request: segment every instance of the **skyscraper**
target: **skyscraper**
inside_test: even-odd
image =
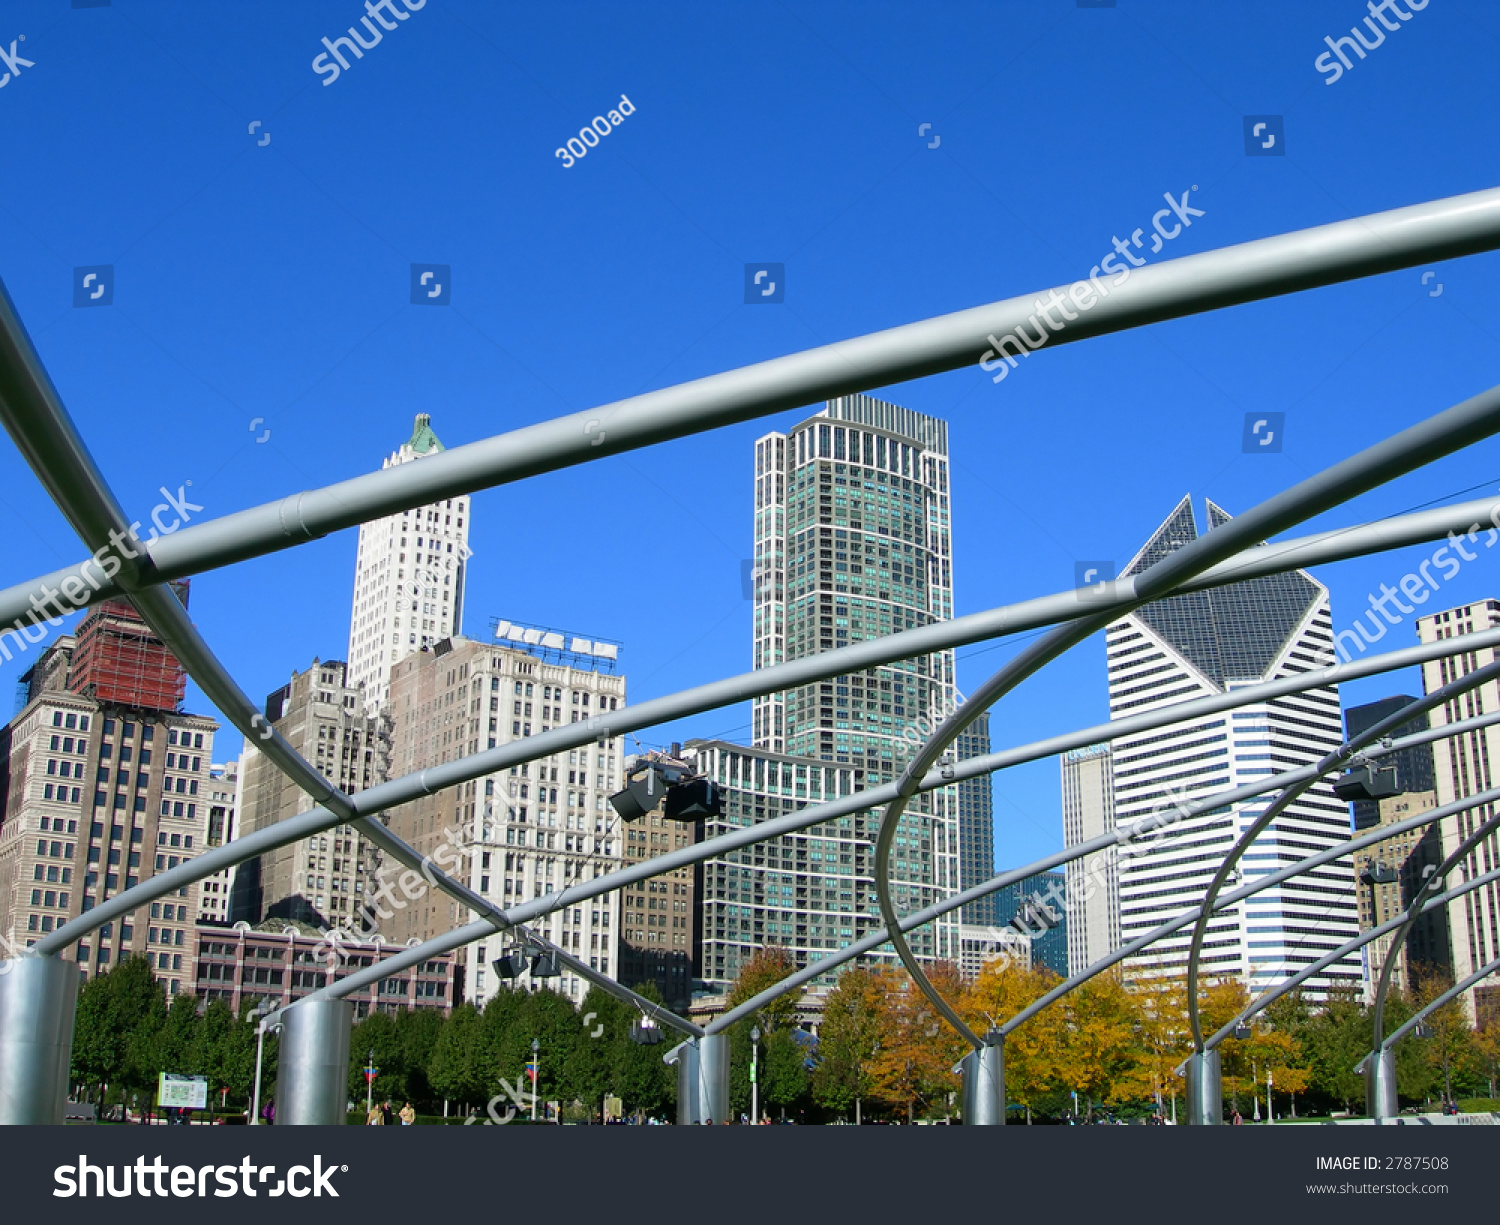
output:
[[[771,433],[756,443],[753,667],[760,668],[953,617],[953,596],[946,422],[860,394],[831,400],[821,412],[785,434]],[[859,765],[874,777],[892,777],[910,751],[901,744],[903,731],[922,717],[951,710],[954,694],[954,652],[944,651],[754,700],[754,745],[777,752]]]
[[[391,666],[406,654],[461,633],[468,546],[469,496],[462,495],[360,525],[346,683],[351,689],[364,685],[367,709],[382,707],[388,697]],[[382,469],[413,462],[444,450],[431,427],[428,413],[417,414],[411,438],[385,460]]]
[[[1104,958],[1120,946],[1120,906],[1117,849],[1112,847],[1066,865],[1067,905],[1068,972],[1075,975]],[[1070,849],[1115,830],[1112,748],[1108,743],[1072,750],[1061,758],[1064,843]]]
[[[1500,764],[1500,728],[1494,726],[1433,742],[1437,803],[1441,806],[1494,787],[1495,764]],[[1469,892],[1448,905],[1453,975],[1460,981],[1500,956],[1500,889],[1492,884]],[[1424,644],[1452,638],[1500,626],[1500,601],[1490,599],[1418,618],[1418,634]],[[1429,712],[1433,727],[1440,727],[1500,709],[1500,685],[1490,681]],[[1423,664],[1424,691],[1429,693],[1500,658],[1494,647],[1457,654]],[[1494,815],[1495,805],[1483,805],[1442,820],[1443,856],[1451,856],[1476,829]],[[1477,877],[1500,863],[1500,834],[1490,833],[1448,878],[1449,887]],[[1484,1025],[1500,1019],[1500,985],[1491,981],[1466,992],[1463,1000],[1471,1018]]]
[[[753,663],[759,669],[952,617],[953,601],[947,423],[864,395],[839,397],[787,433],[767,434],[756,443]],[[729,788],[733,812],[753,819],[893,779],[931,729],[955,708],[954,652],[942,651],[753,700],[753,752],[716,743],[698,747],[700,767]],[[738,855],[706,868],[699,894],[705,979],[733,977],[742,946],[754,947],[761,923],[764,939],[793,945],[799,958],[846,943],[879,919],[870,864],[853,847],[832,845],[858,826],[856,837],[874,835],[868,813],[831,826],[826,849],[801,836],[775,840],[762,857]],[[959,888],[958,789],[950,787],[915,797],[895,834],[893,880],[898,909],[912,911]],[[925,957],[958,957],[958,921],[950,915],[912,935],[912,947]]]
[[[1327,589],[1300,570],[1152,602],[1108,626],[1106,639],[1112,720],[1323,667],[1334,649]],[[1113,740],[1112,766],[1115,813],[1119,825],[1290,768],[1314,763],[1344,741],[1337,688],[1327,686]],[[1352,863],[1345,857],[1217,912],[1209,924],[1201,964],[1205,977],[1235,977],[1257,991],[1312,963],[1358,934]],[[1126,942],[1199,903],[1226,853],[1271,801],[1259,798],[1174,820],[1157,837],[1135,846],[1119,867],[1120,939]],[[1325,778],[1310,788],[1255,841],[1241,861],[1238,880],[1245,882],[1348,839],[1349,815]],[[1198,537],[1190,500],[1185,496],[1124,571],[1134,575]],[[1133,973],[1182,973],[1192,928],[1157,942],[1126,964]],[[1308,981],[1312,995],[1361,980],[1360,956],[1352,954]],[[1207,511],[1209,530],[1229,521],[1227,513],[1209,501]]]

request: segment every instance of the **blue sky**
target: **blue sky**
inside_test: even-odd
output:
[[[1367,12],[1362,2],[1146,3],[1080,9],[1073,0],[982,4],[518,4],[430,0],[327,86],[311,61],[363,13],[362,0],[262,0],[258,5],[129,0],[75,10],[69,0],[7,0],[0,10],[0,48],[29,60],[0,91],[0,272],[68,406],[126,507],[138,516],[186,481],[208,518],[376,468],[425,411],[448,446],[836,339],[1071,281],[1184,190],[1203,212],[1160,259],[1496,185],[1500,10],[1473,0],[1431,3],[1330,86],[1313,61]],[[957,609],[965,613],[1072,586],[1076,560],[1126,561],[1185,492],[1239,512],[1324,466],[1491,385],[1500,366],[1499,256],[1482,255],[1362,281],[1039,352],[998,386],[974,367],[873,393],[952,422]],[[750,620],[740,569],[751,548],[752,441],[800,411],[478,494],[465,630],[479,637],[493,615],[619,640],[635,701],[749,668]],[[346,653],[355,532],[196,579],[192,616],[247,691],[258,700],[312,660]],[[1102,641],[1094,639],[1022,686],[994,711],[996,747],[1107,719]],[[0,448],[0,503],[11,529],[4,586],[78,559],[82,550],[11,446]],[[1365,497],[1305,529],[1340,525],[1500,489],[1500,448],[1488,442]],[[1011,866],[1061,845],[1057,764],[1045,760],[996,780],[997,860]],[[1340,630],[1431,548],[1322,568]],[[636,111],[574,167],[553,151],[626,94]],[[746,707],[643,734],[645,742],[749,734]],[[1483,553],[1445,588],[1442,607],[1500,592],[1500,563]],[[1286,413],[1285,451],[1246,456],[1240,446],[1246,412]],[[744,263],[785,263],[785,302],[745,305]],[[411,263],[451,266],[449,306],[410,304]],[[1245,115],[1282,115],[1284,156],[1246,156]],[[113,266],[112,305],[73,307],[74,268]],[[1013,641],[960,651],[960,684],[969,691],[1015,649]],[[1415,674],[1348,685],[1346,705],[1421,686]]]

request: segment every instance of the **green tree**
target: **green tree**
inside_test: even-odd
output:
[[[880,1011],[882,992],[879,981],[869,969],[857,966],[844,972],[826,999],[819,1035],[817,1062],[812,1075],[812,1089],[815,1099],[827,1109],[842,1112],[853,1108],[857,1120],[862,1118],[862,1101],[871,1095],[872,1083],[868,1067],[879,1041],[881,1029]]]
[[[759,1028],[764,1038],[777,1031],[790,1031],[796,1024],[797,1005],[801,995],[801,990],[786,993],[771,1000],[750,1017],[743,1019],[730,1027],[730,1105],[736,1112],[747,1113],[751,1105],[750,1071],[752,1042],[750,1036],[752,1029]],[[742,967],[727,997],[727,1008],[733,1009],[790,976],[798,967],[791,953],[781,946],[771,945],[758,950]],[[783,1098],[794,1089],[792,1085],[780,1084],[777,1091]],[[764,1073],[757,1058],[757,1075]],[[789,1071],[784,1061],[780,1066]]]
[[[367,1085],[364,1069],[371,1060],[378,1070],[370,1093],[375,1104],[390,1099],[397,1109],[407,1095],[407,1071],[401,1038],[395,1019],[388,1013],[377,1010],[353,1026],[350,1042],[351,1055],[348,1087],[350,1099],[362,1104],[366,1097]]]
[[[464,1003],[454,1008],[446,1019],[434,1042],[426,1064],[426,1077],[436,1095],[466,1106],[478,1106],[487,1101],[492,1092],[485,1077],[480,1047],[483,1030],[481,1016],[472,1004]]]
[[[406,1076],[405,1098],[424,1109],[430,1108],[439,1096],[434,1091],[427,1075],[427,1067],[444,1024],[444,1018],[437,1010],[429,1008],[407,1009],[394,1014],[401,1047],[401,1057]]]
[[[159,1034],[166,1021],[167,1009],[162,989],[144,958],[126,957],[110,970],[84,984],[75,1016],[72,1079],[99,1086],[101,1100],[105,1083],[138,1093],[154,1091],[160,1069],[157,1046]]]

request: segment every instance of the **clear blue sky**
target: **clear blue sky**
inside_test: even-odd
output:
[[[1161,254],[1170,257],[1497,184],[1500,8],[1473,0],[1432,2],[1331,86],[1313,60],[1367,12],[1362,0],[1075,5],[1074,0],[1005,3],[519,4],[430,0],[328,86],[310,63],[362,13],[362,0],[262,0],[257,5],[131,0],[75,10],[68,0],[4,0],[0,48],[32,61],[0,89],[0,270],[66,402],[127,508],[138,516],[185,481],[210,517],[376,468],[424,410],[448,446],[780,354],[1075,279],[1177,193],[1206,212]],[[977,367],[874,393],[952,422],[957,608],[964,613],[1071,586],[1076,559],[1127,559],[1186,491],[1237,512],[1358,449],[1493,384],[1500,369],[1499,256],[1403,272],[1041,352],[997,388]],[[752,439],[797,412],[477,495],[466,630],[479,636],[492,614],[621,640],[633,700],[748,668],[751,620],[739,573],[751,547]],[[353,531],[194,581],[193,618],[257,700],[313,659],[344,656],[356,535]],[[1108,718],[1102,643],[1095,639],[1031,680],[995,710],[997,747]],[[82,550],[11,447],[0,448],[0,501],[10,530],[5,585],[78,559]],[[997,780],[997,857],[1009,865],[1060,846],[1057,765],[1047,760]],[[1488,443],[1381,490],[1309,527],[1329,527],[1500,487],[1500,453]],[[1322,569],[1338,629],[1430,549]],[[571,169],[553,151],[624,94],[636,112]],[[1239,449],[1245,412],[1286,412],[1286,451],[1248,457]],[[748,735],[748,710],[735,708],[646,735],[652,740]],[[451,265],[451,306],[410,305],[411,263]],[[744,263],[785,263],[785,303],[744,305]],[[1448,585],[1449,604],[1500,593],[1500,562],[1485,554]],[[1242,117],[1284,115],[1284,156],[1246,157]],[[113,265],[113,305],[73,307],[74,267]],[[972,689],[1014,646],[961,651],[960,683]],[[1347,687],[1346,704],[1421,685],[1400,675]]]

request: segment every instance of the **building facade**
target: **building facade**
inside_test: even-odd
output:
[[[1437,801],[1440,807],[1493,788],[1495,775],[1490,764],[1500,760],[1500,729],[1494,726],[1432,743]],[[1492,884],[1469,892],[1448,906],[1453,976],[1461,981],[1500,956],[1500,889]],[[1418,618],[1418,633],[1422,643],[1432,643],[1500,626],[1500,601],[1484,600]],[[1432,727],[1440,727],[1500,709],[1500,686],[1490,681],[1429,712]],[[1423,664],[1424,691],[1429,693],[1498,659],[1494,648],[1482,648]],[[1449,857],[1495,813],[1495,806],[1487,803],[1441,821],[1443,856]],[[1491,833],[1449,874],[1448,886],[1471,880],[1500,864],[1500,833]],[[1500,984],[1489,982],[1463,993],[1470,1018],[1485,1024],[1500,1019]]]
[[[321,930],[335,927],[348,936],[361,929],[366,892],[381,857],[376,847],[350,826],[342,825],[272,851],[239,866],[235,874],[229,918],[254,924],[270,918],[293,919]],[[290,746],[347,795],[362,791],[387,780],[390,754],[390,723],[388,715],[368,712],[364,687],[348,685],[346,664],[339,660],[314,660],[310,668],[292,674],[288,683],[266,697],[265,718]],[[243,778],[238,836],[247,836],[315,807],[312,798],[247,739],[241,763]]]
[[[1111,847],[1065,865],[1068,956],[1068,974],[1077,974],[1120,948],[1120,904],[1117,848]],[[1072,750],[1061,758],[1061,788],[1065,847],[1070,849],[1115,831],[1112,748],[1108,743]]]
[[[206,843],[207,847],[216,847],[235,839],[239,786],[238,759],[211,765],[206,783],[209,811]],[[198,918],[200,922],[225,923],[230,920],[230,895],[234,869],[225,869],[199,881],[199,907]]]
[[[332,983],[404,951],[403,947],[376,941],[361,941],[310,931],[296,922],[272,920],[256,929],[241,921],[233,925],[199,924],[195,933],[193,990],[200,1000],[223,1000],[236,1015],[243,1015],[243,1008],[265,1001],[280,1009]],[[453,954],[445,954],[391,975],[350,996],[356,1018],[368,1016],[371,1012],[426,1008],[446,1010],[459,1001],[455,991]]]
[[[574,881],[593,879],[619,868],[624,861],[624,830],[606,798],[623,785],[622,741],[615,737],[469,782],[394,808],[388,813],[390,829],[432,862],[502,908],[560,892]],[[399,777],[618,709],[625,702],[625,676],[602,670],[600,657],[536,644],[534,650],[452,637],[403,659],[393,668],[388,709],[393,722],[392,777]],[[367,924],[395,943],[432,938],[469,922],[470,914],[445,894],[426,887],[419,873],[388,865],[366,895]],[[554,911],[530,926],[541,936],[612,977],[617,977],[618,893]],[[462,949],[460,965],[469,998],[482,1005],[502,984],[491,964],[508,950],[507,939],[497,936]],[[559,988],[576,1002],[589,985],[571,972],[562,973]]]
[[[1027,939],[1029,950],[1029,964],[1044,967],[1064,978],[1069,975],[1069,940],[1070,916],[1067,905],[1067,879],[1064,873],[1045,872],[1005,886],[995,894],[996,908],[1001,924]]]
[[[1180,818],[1176,805],[1315,762],[1344,741],[1337,688],[1327,686],[1113,740],[1112,783],[1116,821],[1122,825],[1159,812],[1169,816],[1160,833],[1122,857],[1119,870],[1120,940],[1126,943],[1199,903],[1227,853],[1272,800],[1267,797]],[[1332,656],[1333,640],[1327,589],[1300,570],[1152,602],[1109,625],[1106,636],[1111,719],[1117,719],[1319,668]],[[1345,857],[1216,912],[1209,923],[1200,965],[1206,978],[1237,978],[1256,992],[1315,962],[1355,936],[1358,926],[1352,863]],[[1257,839],[1240,862],[1240,880],[1248,882],[1349,838],[1349,813],[1326,778],[1313,785]],[[1184,498],[1124,571],[1134,575],[1198,537],[1190,499]],[[1185,968],[1192,927],[1157,942],[1126,963],[1127,973],[1180,976]],[[1360,957],[1353,953],[1307,981],[1313,998],[1361,981]],[[1231,518],[1210,501],[1206,509],[1210,531]]]
[[[993,811],[993,775],[963,780],[955,785],[959,855],[959,885],[964,890],[983,883],[995,876]],[[951,754],[958,762],[990,754],[989,712],[985,711],[957,737]],[[994,926],[999,922],[993,894],[965,906],[962,922],[978,926]]]
[[[957,963],[960,975],[967,982],[974,982],[987,965],[998,962],[1004,967],[1031,968],[1031,941],[1026,935],[1008,926],[982,925],[963,923],[960,928],[960,951]]]
[[[0,735],[0,931],[10,950],[24,948],[108,898],[200,854],[207,844],[210,807],[208,786],[216,722],[179,710],[185,686],[180,666],[127,602],[107,601],[89,611],[73,636],[64,636],[42,654],[23,679],[25,702]],[[86,977],[103,971],[130,954],[147,958],[169,994],[192,990],[193,930],[201,905],[201,885],[196,883],[100,927],[73,946],[77,963]],[[186,586],[174,585],[181,599]]]
[[[1363,933],[1406,912],[1428,876],[1442,861],[1442,834],[1437,824],[1397,835],[1353,855],[1359,894],[1360,929]],[[1415,977],[1451,977],[1452,964],[1446,907],[1438,907],[1419,916],[1397,951],[1391,979],[1395,990],[1402,991],[1414,987]],[[1436,793],[1431,790],[1405,793],[1376,801],[1378,813],[1377,827],[1400,822],[1437,807]],[[1373,989],[1395,940],[1392,933],[1365,945],[1367,996],[1373,1000]],[[1392,872],[1395,880],[1381,879]]]
[[[469,496],[463,495],[366,523],[360,526],[349,643],[347,684],[351,689],[363,686],[366,706],[372,711],[387,701],[391,668],[404,655],[461,633],[469,534]],[[383,469],[421,460],[444,449],[431,427],[429,414],[417,414],[412,436],[384,461]]]
[[[772,433],[756,442],[753,661],[757,669],[953,617],[953,585],[946,422],[862,395],[840,397],[788,434]],[[954,709],[955,685],[952,651],[874,668],[862,674],[753,699],[754,745],[771,751],[861,766],[871,778],[893,777],[909,754],[901,733],[920,718]]]
[[[862,811],[726,854],[700,865],[697,879],[701,940],[700,975],[709,989],[726,989],[756,950],[771,943],[786,948],[801,965],[815,961],[883,926],[875,894],[873,845],[881,809]],[[723,814],[703,822],[701,836],[706,839],[865,789],[869,785],[859,767],[756,750],[719,741],[697,741],[684,745],[683,754],[698,773],[717,781],[723,792]],[[930,822],[904,820],[893,845],[891,872],[896,910],[902,914],[925,908],[956,891],[957,855],[934,844]],[[957,926],[951,915],[907,934],[914,953],[925,959],[958,959]],[[894,963],[894,952],[871,955]]]

